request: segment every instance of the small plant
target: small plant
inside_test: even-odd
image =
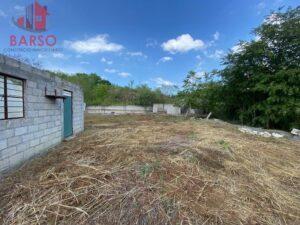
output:
[[[152,172],[152,168],[150,164],[146,163],[145,165],[141,166],[140,171],[140,175],[144,178],[145,178]]]
[[[230,150],[230,147],[229,143],[223,140],[220,140],[218,143],[221,145],[224,150]]]
[[[223,140],[221,140],[217,143],[221,145],[223,151],[224,151],[223,153],[227,154],[231,159],[235,159],[233,152],[229,143]]]
[[[139,171],[141,176],[144,178],[146,178],[150,174],[156,169],[160,167],[160,163],[159,161],[155,161],[155,162],[150,164],[148,163],[145,164],[140,167],[140,171]]]

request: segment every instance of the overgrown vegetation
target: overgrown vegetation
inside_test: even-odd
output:
[[[300,7],[293,9],[289,9],[285,12],[275,12],[268,16],[262,24],[253,31],[257,39],[247,42],[242,40],[236,47],[236,51],[231,51],[223,60],[224,69],[218,71],[214,71],[200,78],[195,72],[191,71],[184,82],[183,90],[178,95],[178,102],[183,106],[202,109],[204,113],[213,112],[214,116],[224,119],[239,121],[240,123],[269,128],[273,128],[288,129],[300,126]]]
[[[155,103],[163,103],[171,101],[171,97],[165,94],[158,88],[153,90],[146,85],[134,86],[132,81],[128,86],[123,87],[113,84],[107,80],[103,79],[95,73],[91,74],[79,73],[72,75],[60,72],[50,72],[53,74],[71,82],[78,84],[82,87],[84,94],[85,101],[87,105],[124,105],[131,104],[145,106],[151,106]]]
[[[241,133],[233,126],[227,123],[210,120],[191,120],[184,117],[170,117],[162,115],[130,115],[114,116],[86,115],[86,131],[68,142],[64,142],[53,151],[44,156],[24,165],[21,169],[4,178],[0,183],[0,224],[6,225],[17,224],[65,224],[92,225],[97,224],[114,225],[118,224],[127,225],[135,224],[140,225],[201,225],[297,225],[300,220],[300,201],[299,156],[300,142],[283,139],[270,139]]]

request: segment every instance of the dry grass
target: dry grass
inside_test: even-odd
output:
[[[86,121],[86,131],[77,138],[62,144],[46,156],[34,160],[3,180],[0,186],[0,223],[7,224],[160,224],[284,224],[300,224],[300,143],[287,140],[277,140],[242,134],[229,124],[205,120],[197,121],[171,117],[155,116],[118,116],[113,117],[87,116]]]

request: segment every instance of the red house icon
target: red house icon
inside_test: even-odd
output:
[[[17,21],[14,21],[15,25],[19,27],[20,28],[33,32],[41,32],[46,30],[46,25],[47,15],[49,15],[47,11],[47,7],[45,6],[41,6],[38,2],[37,0],[32,4],[28,5],[26,8],[25,16],[22,16],[17,19]]]

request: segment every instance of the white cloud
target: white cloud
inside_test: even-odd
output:
[[[261,40],[261,36],[257,35],[255,35],[254,40],[255,41],[260,41]]]
[[[51,55],[55,58],[62,59],[67,59],[70,58],[62,53],[54,53]]]
[[[42,54],[38,54],[38,58],[41,59],[46,57],[46,56]]]
[[[279,25],[283,23],[283,22],[282,18],[275,13],[272,13],[271,15],[267,17],[264,21],[264,23],[274,25]]]
[[[195,76],[189,77],[189,82],[193,84],[195,84],[201,80],[202,77],[203,79],[206,73],[205,71],[197,71],[195,74]]]
[[[219,40],[220,34],[218,31],[216,31],[213,36],[213,37],[215,41]]]
[[[127,52],[127,55],[134,56],[143,56],[143,53],[141,52]]]
[[[142,57],[147,58],[147,57],[144,53],[140,52],[127,52],[126,54],[133,57]]]
[[[241,45],[236,45],[231,48],[231,49],[233,53],[238,53],[242,51],[243,49]]]
[[[158,65],[161,61],[162,63],[166,62],[171,61],[174,59],[172,57],[166,56],[161,58],[160,58],[158,62],[157,63]]]
[[[236,45],[231,48],[231,51],[234,53],[241,53],[245,48],[247,44],[245,43],[240,43]]]
[[[204,71],[197,71],[195,77],[199,79],[203,78],[206,74],[206,72]]]
[[[166,80],[160,77],[158,77],[151,80],[154,82],[155,82],[158,87],[167,86],[173,86],[176,84],[168,80]]]
[[[86,65],[91,64],[89,62],[85,61],[81,61],[80,64],[85,64]]]
[[[0,17],[6,18],[7,16],[7,14],[3,11],[0,9]]]
[[[215,46],[215,43],[219,40],[220,36],[220,34],[217,30],[212,36],[213,36],[213,39],[209,41],[208,40],[205,46],[206,48],[210,47]]]
[[[119,73],[118,74],[118,75],[125,78],[131,76],[131,74],[127,72],[121,72]]]
[[[106,68],[104,71],[108,73],[116,73],[118,71],[116,69],[112,69]]]
[[[157,40],[150,38],[149,37],[146,41],[146,47],[154,47],[158,45],[158,44]]]
[[[108,41],[108,35],[104,34],[101,34],[85,40],[71,41],[66,41],[64,42],[65,46],[79,53],[87,53],[87,54],[103,52],[117,52],[123,49],[124,48],[121,44],[112,43]]]
[[[58,52],[54,52],[56,53],[52,53],[52,55],[42,54],[41,53],[37,55],[39,56],[36,56],[40,59],[50,58],[52,56],[54,58],[63,59],[67,59],[71,56],[67,56],[62,53]]]
[[[196,59],[201,60],[202,60],[202,58],[199,54],[198,56],[197,54]]]
[[[107,59],[103,57],[101,58],[101,62],[105,63],[109,65],[113,64],[113,61]]]
[[[24,6],[16,5],[14,7],[15,10],[21,12],[21,11],[25,11],[25,7]]]
[[[180,36],[179,36],[175,39],[171,39],[163,43],[161,46],[165,52],[166,51],[167,51],[173,54],[180,52],[181,53],[187,52],[193,50],[198,50],[202,48],[204,48],[205,45],[203,41],[199,39],[193,39],[193,37],[189,34],[184,34]]]
[[[56,72],[62,72],[72,75],[72,74],[81,73],[87,73],[87,71],[83,68],[80,66],[68,65],[60,66],[54,65],[51,63],[52,64],[48,64],[44,66],[44,69]]]
[[[217,59],[218,59],[222,58],[225,54],[226,53],[222,50],[216,50],[211,54],[206,55],[210,58]]]

